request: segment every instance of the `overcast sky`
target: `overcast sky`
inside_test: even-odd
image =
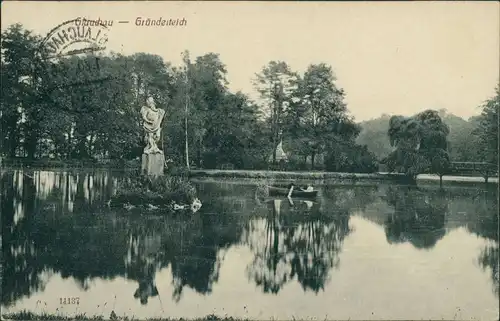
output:
[[[500,6],[498,2],[390,2],[386,3],[350,2],[338,3],[316,2],[82,2],[2,2],[2,30],[12,23],[18,22],[42,35],[64,21],[82,17],[94,19],[116,20],[109,34],[107,49],[127,54],[138,52],[156,53],[176,65],[181,63],[181,52],[187,48],[193,57],[215,51],[227,67],[230,90],[240,90],[255,98],[252,81],[259,70],[271,60],[284,60],[295,70],[303,72],[309,64],[323,62],[333,66],[337,79],[337,85],[345,90],[349,110],[358,121],[377,117],[383,113],[410,115],[427,108],[446,108],[450,112],[466,118],[479,113],[478,105],[492,96],[499,79],[500,17]],[[165,18],[186,18],[188,22],[186,27],[139,27],[134,24],[136,17]],[[117,24],[117,20],[130,20],[130,24]]]

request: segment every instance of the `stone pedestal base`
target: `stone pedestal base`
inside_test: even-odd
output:
[[[142,163],[141,170],[142,174],[147,175],[158,176],[162,176],[164,173],[164,168],[165,158],[163,154],[158,153],[156,154],[143,154],[142,157]]]

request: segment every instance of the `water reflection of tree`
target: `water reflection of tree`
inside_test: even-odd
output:
[[[481,252],[478,260],[480,264],[484,269],[488,268],[490,270],[490,274],[493,284],[493,291],[498,297],[500,293],[499,287],[500,289],[499,260],[499,247],[497,242],[495,245],[486,246]]]
[[[490,276],[492,280],[494,293],[500,298],[500,285],[499,256],[499,232],[498,228],[499,224],[498,205],[498,191],[495,189],[481,189],[476,191],[475,195],[469,199],[474,204],[475,212],[471,213],[474,217],[467,226],[468,230],[475,234],[487,239],[491,242],[482,249],[478,259],[478,261],[481,267],[490,271]]]
[[[251,249],[255,254],[254,259],[247,269],[248,276],[267,293],[278,293],[285,284],[295,279],[299,282],[304,290],[310,290],[316,293],[323,289],[329,278],[329,272],[340,264],[338,256],[341,250],[343,241],[352,230],[349,226],[350,212],[356,209],[363,208],[372,201],[374,188],[344,188],[338,187],[325,187],[323,193],[325,197],[313,202],[305,201],[294,201],[293,205],[286,200],[272,200],[268,202],[268,214],[263,218],[249,222],[246,233],[246,241]]]
[[[155,281],[156,270],[162,267],[162,264],[165,260],[161,252],[162,236],[156,227],[157,221],[144,220],[142,224],[133,225],[128,228],[129,237],[125,262],[126,276],[130,279],[138,281],[138,287],[134,293],[134,297],[140,300],[141,304],[147,304],[150,297],[154,297],[158,295],[158,290]]]
[[[29,183],[28,179],[17,175],[13,172],[4,172],[1,178],[1,184],[2,202],[1,201],[2,218],[2,303],[8,305],[15,301],[16,299],[29,293],[33,290],[37,290],[43,287],[43,283],[38,276],[40,275],[43,269],[37,264],[37,260],[33,245],[29,239],[29,232],[20,228],[15,216],[21,202],[26,201],[27,207],[32,206],[33,202],[28,192],[32,190],[32,184]],[[26,193],[16,187],[22,186],[28,193]],[[22,183],[14,183],[14,181],[19,179]],[[26,267],[21,270],[20,267]]]
[[[179,227],[172,236],[172,241],[176,245],[170,246],[172,261],[172,270],[175,288],[173,296],[176,301],[180,300],[184,287],[188,286],[199,293],[206,294],[211,293],[213,285],[218,281],[220,268],[223,258],[221,254],[232,245],[238,243],[241,237],[243,223],[243,218],[233,211],[234,199],[228,198],[215,198],[204,203],[202,214]]]
[[[73,277],[83,288],[87,287],[89,279],[96,277],[110,278],[124,274],[122,249],[126,246],[126,234],[113,233],[109,214],[100,212],[98,208],[91,209],[86,203],[85,193],[82,192],[82,184],[78,183],[75,194],[70,181],[83,181],[76,175],[52,175],[50,180],[46,180],[40,185],[40,173],[8,172],[2,176],[2,251],[3,265],[2,304],[9,305],[24,296],[28,296],[35,291],[42,290],[47,279],[43,274],[60,273],[63,278]],[[22,219],[16,220],[18,210],[22,211]],[[17,177],[23,177],[20,182]]]
[[[88,184],[82,184],[77,176],[67,184],[54,187],[42,199],[29,180],[23,183],[24,190],[19,191],[13,173],[2,176],[2,246],[3,269],[2,304],[9,305],[22,297],[42,289],[46,280],[42,277],[45,272],[60,273],[63,278],[73,277],[85,291],[93,278],[111,279],[121,276],[138,282],[138,288],[133,295],[144,304],[158,293],[155,277],[157,270],[171,265],[175,288],[174,298],[180,300],[183,288],[187,286],[200,293],[209,293],[217,280],[221,261],[220,251],[239,241],[243,223],[231,210],[231,206],[225,198],[219,198],[204,203],[202,211],[193,216],[183,215],[164,217],[142,213],[138,215],[113,211],[91,203],[88,199],[100,194],[100,188],[109,190],[107,186],[96,187],[87,194]],[[23,205],[24,218],[16,223],[13,218],[19,204]],[[74,199],[74,207],[63,206],[69,199]],[[73,195],[68,198],[65,188],[73,189]]]
[[[398,243],[409,242],[417,248],[422,249],[432,248],[446,233],[445,226],[445,219],[448,208],[448,200],[443,191],[436,191],[432,190],[426,191],[415,186],[389,186],[387,190],[387,194],[386,200],[389,205],[393,206],[395,211],[387,217],[385,224],[386,237],[389,243]]]

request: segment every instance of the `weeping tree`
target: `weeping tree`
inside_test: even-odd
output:
[[[427,110],[411,117],[395,116],[390,118],[388,133],[390,143],[394,150],[388,156],[384,161],[387,165],[390,172],[396,172],[403,173],[415,181],[417,174],[427,172],[434,173],[440,175],[440,184],[442,184],[442,176],[449,172],[450,164],[450,160],[447,149],[447,137],[449,133],[449,128],[441,119],[438,112],[433,110]]]

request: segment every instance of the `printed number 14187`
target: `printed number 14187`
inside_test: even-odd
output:
[[[66,305],[70,304],[72,305],[74,304],[79,305],[80,298],[78,297],[63,297],[65,298],[60,298],[60,304],[62,305]]]

